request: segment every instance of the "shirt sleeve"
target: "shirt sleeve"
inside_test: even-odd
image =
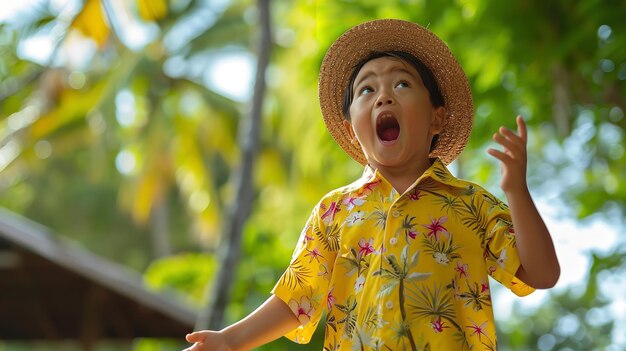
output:
[[[483,195],[486,212],[487,224],[485,235],[485,251],[484,255],[488,272],[493,278],[509,289],[518,296],[525,296],[535,291],[535,289],[520,280],[515,276],[520,266],[520,261],[516,245],[516,240],[509,207],[489,193]]]
[[[338,242],[327,234],[327,228],[331,229],[332,225],[326,226],[321,219],[320,214],[324,212],[328,213],[329,208],[322,201],[313,211],[301,235],[289,265],[271,292],[286,303],[302,325],[284,336],[294,341],[303,344],[309,342],[321,318],[326,302],[330,280],[338,248]]]

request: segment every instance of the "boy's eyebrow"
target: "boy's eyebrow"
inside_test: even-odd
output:
[[[386,74],[391,73],[398,71],[409,75],[414,76],[414,73],[403,67],[392,67],[392,68],[384,72],[382,72],[382,74]],[[369,72],[364,75],[364,76],[357,80],[355,80],[354,84],[355,88],[357,86],[363,81],[371,77],[372,76],[376,76],[378,75],[374,72],[370,70]]]

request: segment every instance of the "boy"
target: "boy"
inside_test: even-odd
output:
[[[307,343],[325,310],[326,314],[325,350],[495,350],[497,346],[488,274],[522,297],[537,288],[550,288],[557,282],[560,270],[550,235],[534,205],[526,185],[526,129],[522,117],[517,117],[518,133],[502,127],[493,139],[503,147],[503,151],[489,149],[488,153],[501,162],[502,183],[510,208],[477,185],[453,177],[444,166],[454,160],[465,146],[471,130],[473,107],[471,94],[465,74],[444,43],[425,28],[407,21],[385,19],[365,23],[348,30],[329,49],[320,68],[319,94],[322,113],[329,132],[350,156],[366,167],[360,180],[327,194],[315,208],[303,232],[290,264],[265,303],[243,320],[220,331],[201,331],[187,335],[187,341],[196,343],[187,350],[248,350],[284,335],[299,343]]]

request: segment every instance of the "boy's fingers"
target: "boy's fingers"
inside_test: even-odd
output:
[[[502,145],[506,149],[514,149],[514,145],[512,141],[501,134],[494,134],[493,136],[493,140],[498,143]]]
[[[517,116],[517,120],[516,118],[518,128],[518,132],[521,139],[525,142],[527,141],[527,129],[524,121],[522,117],[521,116]]]
[[[511,157],[505,153],[501,151],[495,149],[489,148],[487,151],[488,154],[501,161],[505,163],[511,160]]]
[[[186,335],[186,340],[189,342],[203,342],[206,338],[208,336],[208,332],[204,331],[200,331],[198,332],[194,332]]]
[[[524,146],[520,144],[519,139],[518,139],[517,143],[515,139],[508,138],[504,135],[495,133],[492,139],[501,145],[506,149],[504,151],[513,155],[519,155],[524,150]]]
[[[503,126],[499,128],[499,133],[508,139],[509,139],[512,141],[517,141],[522,140],[521,136],[517,133],[514,131]]]
[[[524,138],[520,135],[509,129],[502,126],[499,130],[499,135],[502,139],[506,139],[508,148],[517,152],[524,152],[526,148],[526,142]],[[493,139],[504,145],[503,143],[496,139],[495,134]]]

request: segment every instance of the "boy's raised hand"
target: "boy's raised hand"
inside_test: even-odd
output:
[[[191,333],[186,335],[186,340],[191,343],[195,343],[190,347],[182,351],[232,351],[232,348],[228,344],[224,335],[221,332],[205,330]]]
[[[522,190],[526,188],[526,178],[527,156],[526,146],[527,140],[527,131],[526,126],[521,116],[517,116],[516,121],[518,128],[518,132],[516,133],[505,127],[500,127],[497,134],[496,132],[492,139],[504,147],[502,151],[490,148],[486,151],[501,162],[502,181],[501,186],[505,193],[518,190]]]

